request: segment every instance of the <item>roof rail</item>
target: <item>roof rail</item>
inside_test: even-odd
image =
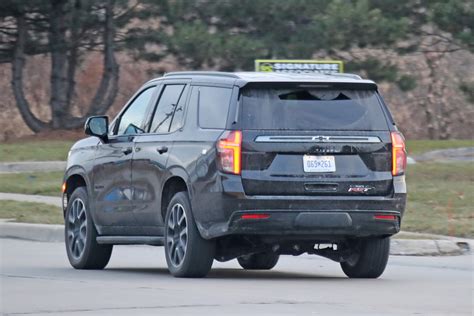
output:
[[[228,72],[207,71],[180,71],[178,72],[173,72],[167,73],[163,76],[165,77],[176,76],[193,76],[191,75],[198,76],[215,76],[231,78],[237,79],[239,78],[236,74]]]
[[[340,77],[345,77],[355,79],[362,80],[362,77],[356,74],[346,73],[327,73],[327,75],[335,76]]]

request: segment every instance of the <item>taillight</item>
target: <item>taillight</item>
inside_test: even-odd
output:
[[[397,176],[395,175],[400,175],[405,173],[407,157],[405,142],[403,136],[398,132],[391,132],[392,148],[392,175]]]
[[[241,174],[241,155],[242,131],[228,131],[224,133],[223,138],[220,139],[217,144],[218,162],[220,169],[224,172],[235,174]]]

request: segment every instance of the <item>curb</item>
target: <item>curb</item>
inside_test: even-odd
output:
[[[458,240],[454,239],[452,240],[440,239],[436,240],[422,239],[391,239],[390,255],[413,256],[434,256],[461,255],[470,252],[474,244],[473,240],[465,241],[467,239]],[[0,238],[11,238],[45,242],[64,242],[64,225],[34,224],[9,222],[6,220],[0,222]]]
[[[462,241],[448,240],[438,240],[416,239],[391,239],[390,255],[415,256],[434,256],[457,255],[464,254],[471,251],[470,243]]]
[[[49,242],[64,242],[64,225],[38,224],[18,223],[3,221],[0,224],[0,238],[11,238],[28,240],[32,241]]]

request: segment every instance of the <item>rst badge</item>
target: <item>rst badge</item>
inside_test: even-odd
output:
[[[375,189],[374,187],[366,185],[351,185],[348,190],[348,192],[355,193],[367,193],[371,190]]]

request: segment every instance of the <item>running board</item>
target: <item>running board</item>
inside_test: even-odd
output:
[[[96,238],[98,244],[103,244],[126,245],[131,245],[136,244],[145,245],[164,246],[164,237],[148,236],[100,236]]]

